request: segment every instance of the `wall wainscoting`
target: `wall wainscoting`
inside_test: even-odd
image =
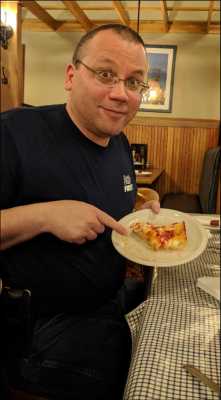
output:
[[[199,189],[199,182],[205,151],[209,148],[217,146],[219,142],[220,121],[216,120],[183,119],[167,118],[156,118],[136,117],[128,126],[124,131],[130,143],[143,143],[148,145],[148,161],[155,167],[160,167],[164,169],[164,173],[160,178],[156,185],[156,189],[159,193],[161,199],[166,192],[180,192],[197,193]]]

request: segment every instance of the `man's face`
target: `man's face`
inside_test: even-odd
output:
[[[77,64],[77,68],[72,65],[67,66],[66,75],[65,88],[69,93],[67,104],[67,111],[72,119],[86,136],[97,142],[105,145],[111,136],[117,135],[128,123],[135,115],[139,107],[142,96],[136,92],[131,91],[127,89],[122,81],[118,82],[115,86],[111,87],[106,86],[98,80],[94,74],[81,64]],[[108,31],[100,31],[95,37],[88,41],[81,50],[80,60],[94,70],[105,70],[110,71],[115,75],[122,79],[135,78],[140,81],[144,81],[147,74],[147,66],[144,48],[141,44],[128,41],[109,29]]]

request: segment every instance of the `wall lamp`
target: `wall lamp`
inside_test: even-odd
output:
[[[7,49],[8,47],[8,42],[10,38],[11,38],[13,34],[13,30],[11,26],[0,25],[0,39],[1,47],[4,47],[2,48]]]

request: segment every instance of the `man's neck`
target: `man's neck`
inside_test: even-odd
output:
[[[69,104],[67,102],[66,106],[66,110],[70,118],[73,122],[79,129],[83,135],[93,142],[103,147],[107,147],[110,140],[110,138],[108,137],[102,137],[82,127],[82,126],[76,117],[73,113],[71,108]]]

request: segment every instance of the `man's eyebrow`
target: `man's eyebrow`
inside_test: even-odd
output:
[[[97,63],[105,63],[109,64],[108,67],[111,67],[115,65],[115,64],[114,60],[107,58],[103,58],[102,60],[102,58],[99,60],[97,60]],[[146,73],[147,72],[141,69],[136,69],[132,71],[130,75],[137,74],[144,78]]]
[[[138,74],[142,76],[143,78],[145,75],[146,71],[140,70],[141,69],[137,70],[136,70],[132,72],[134,74]]]

